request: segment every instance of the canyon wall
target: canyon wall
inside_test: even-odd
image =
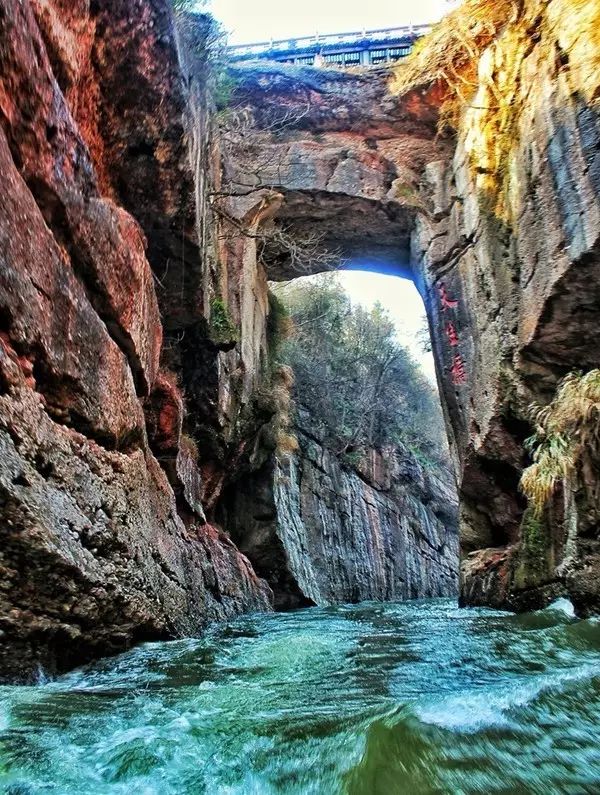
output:
[[[522,442],[532,432],[528,404],[549,403],[563,374],[600,364],[595,337],[600,303],[600,158],[598,14],[595,3],[529,2],[481,55],[476,100],[464,111],[457,132],[438,133],[441,86],[424,84],[395,97],[388,72],[348,73],[264,64],[233,70],[232,111],[214,115],[205,18],[176,26],[167,0],[0,0],[0,536],[0,674],[28,679],[39,669],[60,670],[143,639],[192,634],[207,623],[246,610],[270,609],[273,587],[279,605],[450,593],[455,542],[450,483],[432,481],[411,459],[373,452],[353,471],[340,465],[300,422],[301,453],[286,464],[276,464],[273,343],[269,338],[268,279],[284,279],[333,266],[333,259],[300,257],[271,232],[284,226],[288,242],[318,233],[320,242],[346,259],[414,279],[425,301],[455,467],[460,479],[463,602],[526,609],[566,593],[583,613],[599,608],[598,506],[585,482],[560,493],[542,518],[532,517],[517,484],[527,458]]]
[[[241,483],[232,485],[223,502],[223,522],[242,551],[252,560],[258,573],[270,583],[275,595],[275,606],[281,609],[311,604],[453,596],[458,593],[458,554],[457,503],[454,475],[439,466],[423,467],[406,448],[398,447],[367,451],[356,464],[344,462],[327,446],[321,428],[306,408],[298,408],[294,429],[300,447],[295,454],[271,460]]]
[[[596,3],[528,0],[501,24],[490,45],[476,53],[473,101],[463,104],[453,131],[438,129],[439,113],[448,94],[443,82],[426,80],[395,96],[389,75],[327,72],[256,63],[237,70],[237,100],[251,115],[257,136],[274,166],[264,181],[284,199],[276,217],[300,236],[309,228],[322,230],[324,242],[355,263],[367,259],[380,270],[413,278],[425,301],[448,431],[460,484],[462,568],[461,598],[464,603],[523,609],[542,607],[558,595],[567,595],[582,614],[597,610],[600,597],[598,476],[589,471],[584,481],[557,490],[543,516],[534,515],[519,487],[521,472],[531,462],[523,442],[535,431],[529,406],[549,404],[561,379],[572,370],[588,371],[600,365],[595,332],[600,310],[599,45],[597,38],[600,10]],[[295,275],[288,259],[275,256],[266,262],[271,279]]]
[[[127,648],[136,641],[196,634],[208,623],[243,611],[271,609],[274,594],[216,519],[227,519],[224,494],[245,490],[265,467],[274,466],[272,353],[269,349],[267,272],[260,260],[257,231],[286,206],[283,194],[253,189],[241,192],[230,187],[249,164],[229,149],[226,130],[216,130],[208,21],[203,17],[174,19],[168,0],[108,0],[100,4],[79,0],[0,0],[0,449],[0,677],[27,680]],[[367,561],[353,590],[342,577],[345,555],[357,557],[348,546],[338,551],[337,574],[325,560],[319,573],[321,593],[301,594],[302,573],[287,560],[281,575],[301,602],[450,591],[451,572],[441,574],[439,587],[424,582],[432,557],[419,563],[413,540],[430,555],[445,555],[437,509],[419,508],[419,488],[394,500],[373,474],[369,488],[331,462],[328,477],[344,492],[344,505],[359,499],[352,530],[367,543],[390,546]],[[408,249],[408,216],[389,214],[344,185],[330,206],[345,214],[349,197],[372,233],[380,229],[387,250]],[[243,547],[253,528],[241,516],[234,533]],[[368,155],[362,156],[361,174],[381,180]],[[317,535],[316,519],[305,514],[308,545]],[[353,167],[341,166],[339,180],[353,179]],[[281,127],[282,107],[271,121],[272,132]],[[347,83],[346,100],[355,106],[354,85]],[[383,82],[372,83],[375,97],[386,93]],[[329,160],[347,159],[338,144]],[[380,519],[366,505],[380,501]],[[393,563],[383,557],[397,552],[401,558]],[[340,521],[334,506],[328,523]],[[372,530],[360,522],[375,520]]]
[[[567,595],[583,615],[600,607],[600,553],[597,475],[558,491],[542,517],[535,516],[519,489],[520,474],[530,461],[523,443],[534,431],[528,406],[549,403],[561,378],[574,369],[586,372],[600,365],[596,334],[600,308],[600,44],[597,37],[600,9],[595,2],[575,4],[554,0],[548,3],[526,2],[520,15],[482,52],[477,71],[478,91],[461,117],[454,156],[449,161],[428,164],[421,185],[428,212],[419,215],[412,241],[412,256],[417,282],[426,299],[441,388],[461,474],[461,541],[463,553],[462,601],[524,609],[541,607],[557,595]]]
[[[205,522],[202,485],[193,444],[182,444],[183,401],[173,376],[163,372],[163,316],[168,325],[170,300],[158,295],[170,264],[177,274],[192,180],[179,184],[187,162],[182,123],[183,105],[171,15],[163,2],[108,2],[93,16],[87,3],[5,0],[0,3],[0,501],[0,669],[2,676],[28,678],[39,670],[60,670],[99,655],[124,649],[137,640],[196,633],[208,620],[226,618],[242,610],[270,608],[271,592],[222,531]],[[205,324],[199,300],[185,294],[192,317]]]

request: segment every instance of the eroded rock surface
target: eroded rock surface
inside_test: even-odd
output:
[[[479,91],[462,121],[455,153],[450,163],[433,163],[426,169],[424,182],[430,213],[419,218],[413,244],[415,266],[428,301],[430,322],[443,393],[461,470],[461,538],[464,552],[463,601],[524,609],[543,606],[558,594],[568,595],[582,613],[598,610],[598,506],[581,492],[558,496],[547,517],[533,521],[517,484],[528,461],[522,442],[533,432],[527,406],[549,402],[560,379],[570,371],[598,368],[600,357],[595,341],[600,303],[600,118],[598,106],[598,73],[588,67],[599,60],[595,32],[600,19],[597,4],[582,4],[575,14],[569,3],[553,0],[538,20],[540,36],[531,43],[524,30],[509,28],[484,53],[479,66]],[[510,129],[499,128],[491,95],[496,89],[513,110]],[[464,365],[465,383],[453,384],[452,372],[457,354]],[[445,333],[452,322],[459,344],[452,346]],[[457,305],[445,307],[442,292]]]
[[[454,460],[461,479],[462,599],[469,603],[537,607],[559,594],[569,594],[581,613],[599,609],[598,507],[583,488],[560,495],[540,522],[532,522],[517,484],[526,460],[522,442],[531,432],[527,404],[548,402],[565,372],[599,366],[596,333],[600,302],[600,133],[595,4],[549,0],[541,39],[511,28],[483,54],[479,91],[455,138],[437,133],[440,92],[432,86],[392,97],[386,71],[366,75],[257,65],[236,73],[236,115],[216,134],[201,66],[203,20],[190,52],[165,0],[0,0],[0,487],[2,675],[28,678],[41,666],[56,671],[146,638],[197,632],[207,621],[270,605],[270,589],[216,524],[215,516],[228,517],[236,538],[271,582],[282,605],[451,593],[455,538],[447,484],[431,482],[409,457],[373,455],[354,473],[333,460],[308,428],[300,431],[301,456],[277,472],[263,433],[273,414],[269,401],[268,279],[296,276],[289,255],[258,243],[256,233],[276,220],[293,236],[316,232],[345,258],[414,279],[425,301]],[[509,137],[488,114],[498,89],[515,101]],[[490,174],[509,174],[495,195]]]
[[[94,17],[87,4],[2,0],[0,7],[0,463],[0,631],[0,676],[25,679],[44,671],[61,670],[100,655],[121,650],[139,640],[197,633],[207,622],[250,609],[270,609],[270,590],[224,534],[204,521],[197,457],[182,442],[182,423],[172,418],[170,443],[165,441],[169,399],[157,390],[163,332],[143,228],[119,203],[109,175],[100,123],[107,108],[100,89],[118,70],[124,54],[116,41],[101,39],[102,59],[97,58],[99,17]],[[138,3],[139,19],[126,4],[112,3],[104,9],[114,23],[155,47],[171,17],[164,3]],[[154,84],[142,50],[129,66],[136,96],[145,95],[147,113],[160,106],[163,84]],[[151,393],[154,403],[160,434],[145,418]],[[160,457],[161,445],[170,445],[173,467]],[[181,399],[176,384],[168,398],[180,407]],[[118,134],[118,117],[111,122],[112,138]],[[151,450],[147,432],[157,437]]]
[[[599,251],[600,187],[598,183],[599,145],[597,3],[582,3],[575,9],[563,0],[538,5],[532,0],[481,55],[477,96],[464,112],[454,141],[435,134],[439,96],[431,86],[392,98],[384,74],[339,76],[294,68],[255,65],[242,72],[238,96],[255,120],[257,139],[267,144],[277,171],[267,181],[284,198],[277,216],[295,230],[321,229],[328,244],[358,262],[368,248],[380,269],[412,276],[424,298],[449,434],[460,481],[461,511],[460,534],[464,560],[461,596],[465,602],[523,609],[540,607],[559,594],[570,596],[581,613],[598,610],[599,510],[596,488],[575,487],[575,493],[559,494],[542,521],[532,522],[518,484],[529,461],[523,443],[533,432],[528,406],[549,403],[561,378],[573,369],[586,371],[600,365],[596,341],[600,302]],[[290,277],[289,261],[275,257],[267,263],[272,278]],[[524,21],[532,18],[539,37]]]
[[[453,475],[421,466],[407,450],[399,447],[367,452],[356,466],[345,465],[328,449],[308,411],[301,410],[295,430],[300,446],[297,453],[278,462],[271,460],[243,484],[232,488],[224,503],[224,522],[241,548],[274,590],[276,607],[287,608],[311,603],[320,605],[368,600],[397,600],[428,597],[452,596],[458,593],[458,554],[457,499]]]

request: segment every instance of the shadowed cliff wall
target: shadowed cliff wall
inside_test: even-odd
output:
[[[7,677],[29,678],[42,668],[60,670],[100,655],[124,649],[137,640],[196,633],[207,622],[250,609],[270,609],[270,590],[222,531],[205,522],[200,475],[193,445],[182,445],[183,402],[177,384],[162,371],[163,331],[161,314],[168,316],[171,300],[156,295],[155,273],[181,272],[157,243],[174,244],[152,224],[155,217],[181,241],[192,178],[178,182],[187,157],[182,128],[183,98],[170,9],[163,2],[109,2],[92,11],[87,3],[1,0],[0,9],[0,531],[0,672]],[[206,324],[198,299],[189,301],[197,321]],[[136,184],[147,191],[143,202],[136,201]],[[138,130],[130,135],[130,109]],[[139,213],[140,224],[124,207]]]
[[[250,478],[232,487],[225,495],[222,520],[241,549],[251,558],[258,572],[270,583],[275,595],[275,605],[281,609],[313,603],[319,605],[368,600],[396,600],[457,595],[458,591],[458,544],[456,491],[453,476],[440,468],[426,470],[405,447],[369,451],[355,466],[344,465],[322,438],[322,433],[306,409],[298,410],[294,430],[299,443],[299,451],[280,460],[271,459]]]

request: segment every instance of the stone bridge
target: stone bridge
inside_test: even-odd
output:
[[[547,556],[534,568],[527,562],[521,528],[525,504],[518,482],[527,460],[522,443],[532,432],[527,413],[531,401],[547,402],[560,378],[575,367],[589,369],[599,362],[589,323],[600,305],[599,256],[600,209],[594,169],[585,166],[600,143],[600,125],[573,102],[548,75],[542,91],[535,89],[523,143],[515,143],[513,158],[524,175],[531,174],[531,157],[537,158],[538,175],[522,178],[509,198],[506,214],[515,219],[513,228],[488,208],[473,163],[473,152],[486,146],[485,114],[472,111],[459,138],[439,136],[437,127],[440,97],[434,86],[397,97],[389,92],[390,73],[357,74],[266,64],[235,67],[235,106],[247,114],[242,148],[229,157],[225,180],[230,187],[232,212],[242,219],[272,203],[264,217],[273,218],[301,238],[315,232],[348,263],[413,279],[423,297],[429,322],[439,386],[461,489],[461,537],[464,560],[462,593],[466,601],[525,607],[537,606],[566,588],[580,603],[597,599],[597,587],[590,584],[583,596],[556,574],[566,541],[559,531],[549,534]],[[263,257],[270,279],[287,279],[299,275],[281,253],[269,253],[268,245]],[[244,150],[263,166],[253,171],[245,166]],[[586,566],[597,566],[596,548],[586,553]],[[319,261],[302,273],[324,270]],[[564,202],[565,189],[573,195],[570,207]]]
[[[310,36],[258,42],[233,46],[229,48],[230,57],[235,61],[262,59],[307,66],[314,65],[318,62],[336,67],[351,68],[382,65],[400,60],[410,54],[415,41],[429,30],[430,25],[408,25],[400,27],[372,30],[352,31],[336,34]]]

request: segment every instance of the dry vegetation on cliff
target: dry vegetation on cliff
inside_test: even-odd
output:
[[[396,68],[391,88],[394,93],[401,93],[438,82],[446,91],[445,101],[442,110],[442,118],[447,122],[456,124],[462,109],[470,100],[477,88],[478,80],[477,72],[479,59],[484,49],[489,45],[508,22],[517,18],[521,4],[520,0],[464,0],[460,7],[442,19],[428,35],[419,41],[410,57]]]
[[[565,49],[587,48],[586,59],[591,74],[600,66],[600,4],[593,0],[463,0],[459,8],[445,16],[417,45],[410,56],[396,67],[391,88],[397,94],[438,82],[448,90],[447,99],[456,115],[448,114],[457,123],[461,109],[472,99],[479,85],[478,66],[483,53],[508,27],[514,32],[520,31],[528,40],[530,50],[531,42],[542,43],[546,51],[550,51],[556,39],[561,38]],[[578,75],[575,82],[584,82],[584,78]]]
[[[524,130],[529,130],[527,108],[533,106],[532,92],[543,90],[544,83],[563,92],[564,97],[579,95],[592,104],[600,101],[600,3],[595,0],[464,0],[460,7],[448,15],[419,43],[410,57],[397,68],[390,90],[399,93],[435,85],[441,90],[440,130],[449,127],[460,131],[470,158],[474,181],[479,189],[488,196],[490,207],[501,220],[510,220],[513,202],[512,195],[520,179],[515,159]],[[532,82],[530,54],[534,45],[537,80]]]
[[[527,442],[533,453],[534,463],[524,472],[521,481],[522,487],[537,515],[541,515],[559,484],[572,487],[579,476],[584,485],[597,484],[597,478],[594,474],[594,469],[600,459],[600,370],[595,369],[585,374],[573,373],[566,377],[559,386],[554,400],[547,406],[533,408],[532,417],[537,427],[536,434]]]

